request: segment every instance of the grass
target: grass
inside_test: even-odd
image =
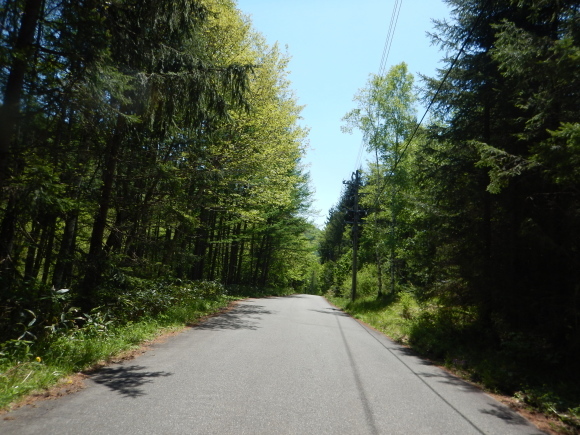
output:
[[[381,300],[374,297],[359,298],[354,304],[347,298],[342,298],[327,296],[328,301],[341,308],[356,318],[372,326],[376,329],[382,332],[397,342],[407,344],[412,325],[409,320],[410,316],[419,309],[417,305],[412,298],[407,296],[399,297],[387,296]]]
[[[11,404],[30,394],[47,389],[69,375],[83,371],[114,358],[126,351],[137,348],[143,343],[167,332],[178,330],[228,306],[232,301],[248,297],[261,297],[289,295],[294,292],[291,288],[278,289],[249,286],[238,286],[226,288],[217,282],[204,282],[173,284],[134,279],[130,289],[120,292],[113,288],[102,294],[103,305],[112,307],[112,314],[99,308],[78,318],[78,310],[72,310],[68,293],[59,294],[52,291],[49,295],[58,311],[51,314],[30,311],[35,317],[32,333],[21,338],[0,343],[0,411],[9,408]],[[59,318],[47,329],[39,329],[40,319]],[[43,338],[34,340],[39,333],[44,334]]]
[[[532,337],[525,337],[515,334],[506,337],[499,346],[493,338],[476,323],[474,313],[465,309],[442,307],[434,302],[419,304],[410,293],[402,292],[396,295],[389,295],[381,299],[374,297],[363,297],[353,303],[347,298],[326,296],[330,302],[398,342],[409,346],[425,357],[489,391],[514,397],[520,406],[545,415],[557,423],[553,425],[553,432],[571,434],[580,433],[580,385],[577,367],[573,364],[558,364],[549,360],[549,353],[542,351]]]
[[[2,345],[0,356],[0,409],[7,409],[12,403],[34,392],[49,388],[65,377],[92,367],[101,362],[107,361],[123,352],[137,347],[144,342],[152,339],[166,332],[179,330],[203,317],[214,313],[225,307],[234,300],[239,298],[224,295],[207,300],[196,300],[183,304],[173,306],[162,313],[121,325],[86,324],[82,327],[60,334],[56,334],[38,342],[19,340],[13,340]]]

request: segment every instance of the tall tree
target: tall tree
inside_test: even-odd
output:
[[[98,301],[100,289],[129,287],[128,276],[149,279],[165,276],[219,279],[226,283],[289,283],[296,279],[301,250],[290,247],[302,243],[306,228],[307,180],[300,163],[306,130],[297,125],[300,110],[286,80],[288,58],[251,31],[251,22],[240,14],[232,0],[126,1],[104,3],[98,0],[77,2],[44,0],[35,26],[32,63],[27,64],[20,96],[20,111],[13,129],[14,158],[8,163],[13,170],[3,181],[0,208],[2,260],[1,293],[6,300],[23,297],[33,305],[49,285],[72,288],[88,308]],[[6,67],[0,70],[0,85],[6,89],[12,67],[19,60],[13,55],[26,1],[17,0],[1,6],[0,56]]]
[[[140,121],[146,129],[140,133],[141,137],[151,136],[151,126],[157,135],[156,140],[161,141],[177,133],[173,127],[176,117],[181,121],[180,130],[198,128],[216,118],[225,117],[230,103],[241,104],[247,81],[246,75],[249,68],[238,65],[216,65],[208,61],[209,55],[205,54],[202,28],[208,12],[201,2],[190,0],[142,2],[113,5],[108,9],[108,25],[111,33],[112,51],[112,60],[118,71],[129,72],[129,87],[111,103],[119,112],[113,132],[107,140],[99,208],[94,221],[87,260],[88,267],[82,287],[85,292],[84,299],[90,299],[105,262],[103,247],[103,242],[117,171],[117,163],[124,148],[130,148],[130,141],[143,129],[134,122]]]
[[[347,113],[343,119],[345,123],[344,131],[348,132],[355,128],[361,129],[368,150],[376,154],[375,173],[371,176],[373,180],[374,192],[369,192],[372,199],[368,205],[374,207],[374,213],[367,221],[372,222],[379,284],[379,296],[382,292],[382,273],[383,253],[381,247],[385,245],[388,247],[388,258],[390,266],[390,291],[395,292],[397,269],[397,252],[400,242],[400,231],[399,218],[404,206],[405,187],[408,183],[404,160],[409,146],[407,142],[416,124],[415,93],[413,87],[414,80],[405,63],[394,66],[383,76],[371,75],[366,88],[360,90],[354,99],[359,107]],[[389,229],[385,232],[379,221],[389,220]],[[383,200],[383,193],[388,197]]]
[[[552,2],[522,1],[495,2],[485,1],[451,2],[455,18],[454,24],[439,23],[435,40],[448,48],[458,47],[466,40],[466,47],[437,97],[441,116],[447,123],[438,132],[438,138],[447,140],[446,149],[439,150],[454,170],[440,180],[440,191],[454,192],[457,196],[444,195],[448,212],[456,224],[446,231],[451,247],[446,253],[448,262],[458,266],[457,276],[463,304],[476,304],[481,320],[500,342],[505,330],[536,331],[552,343],[570,338],[569,344],[578,351],[578,344],[568,333],[578,315],[578,306],[574,294],[579,278],[570,265],[575,262],[576,225],[571,218],[575,213],[577,201],[572,184],[565,185],[565,179],[571,180],[575,171],[560,172],[576,155],[574,132],[578,114],[573,95],[578,87],[578,79],[573,67],[578,51],[578,3],[574,1]],[[432,96],[440,87],[440,80],[429,82]],[[561,302],[569,308],[563,312]],[[454,185],[463,186],[458,192]]]

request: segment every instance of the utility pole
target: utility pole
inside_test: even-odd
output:
[[[360,176],[360,171],[356,170],[351,177],[351,181],[343,181],[344,184],[354,185],[354,209],[350,211],[354,212],[354,218],[352,222],[352,233],[353,248],[352,265],[352,276],[351,297],[351,301],[355,301],[356,297],[357,283],[357,262],[358,240],[358,228],[360,220],[359,213],[359,198]]]

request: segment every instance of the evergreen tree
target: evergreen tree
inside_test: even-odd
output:
[[[9,307],[18,304],[37,310],[50,287],[69,289],[87,309],[101,301],[118,298],[137,282],[161,278],[216,279],[226,284],[301,285],[305,280],[305,252],[314,250],[306,239],[308,198],[307,177],[300,165],[306,132],[296,124],[300,112],[286,80],[287,58],[275,47],[268,47],[230,0],[128,1],[102,2],[95,0],[38,2],[17,0],[1,4],[0,15],[3,24],[0,43],[2,105],[0,117],[14,116],[1,125],[11,131],[3,135],[0,152],[8,153],[1,179],[0,208],[1,297]],[[35,29],[19,40],[23,27]]]
[[[439,23],[435,39],[447,48],[457,47],[467,39],[467,45],[437,98],[440,117],[448,123],[438,130],[437,138],[447,144],[434,150],[448,170],[437,181],[445,212],[455,222],[446,229],[443,225],[438,228],[449,242],[445,255],[449,263],[457,266],[455,294],[461,295],[456,301],[477,306],[481,323],[494,333],[499,343],[507,330],[534,331],[551,343],[563,343],[578,352],[578,342],[570,333],[579,311],[574,294],[578,281],[573,253],[577,244],[577,225],[571,217],[577,209],[573,170],[567,165],[575,159],[575,125],[578,115],[574,94],[579,86],[573,66],[578,52],[578,3],[574,1],[556,2],[515,1],[501,2],[472,1],[466,2],[450,1],[454,11],[455,24]],[[439,87],[438,80],[429,83],[432,96]]]

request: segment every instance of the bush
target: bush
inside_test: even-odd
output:
[[[357,273],[357,295],[361,297],[376,295],[378,291],[378,277],[377,268],[375,264],[367,264]],[[348,287],[350,290],[351,284],[349,281]]]

